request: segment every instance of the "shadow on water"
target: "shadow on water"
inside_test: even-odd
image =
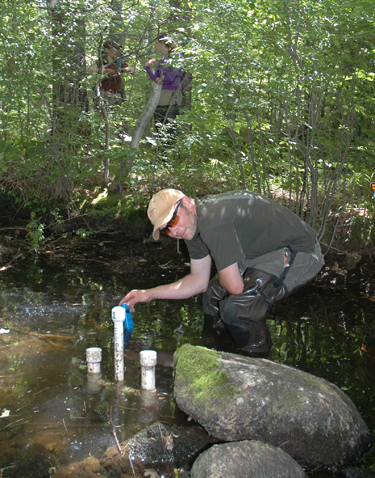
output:
[[[227,335],[204,331],[200,297],[178,302],[162,301],[138,305],[133,315],[134,329],[132,340],[126,351],[125,393],[114,388],[113,329],[111,310],[129,289],[155,286],[175,279],[166,276],[160,279],[135,279],[130,282],[126,278],[76,265],[67,268],[47,267],[33,264],[21,270],[11,269],[0,276],[0,371],[0,466],[4,476],[33,477],[49,476],[54,467],[79,461],[91,455],[98,457],[109,447],[115,445],[113,430],[115,424],[119,441],[123,442],[154,421],[170,424],[187,424],[187,417],[173,404],[171,354],[185,342],[235,353],[235,348]],[[342,288],[327,289],[317,286],[308,286],[277,308],[275,317],[270,317],[268,321],[274,344],[269,358],[301,369],[333,382],[352,398],[375,439],[375,371],[371,354],[359,352],[367,327],[375,319],[373,303],[360,295],[358,290]],[[157,350],[160,364],[156,368],[157,395],[150,404],[146,395],[140,392],[141,379],[138,352],[143,349]],[[101,380],[99,384],[88,379],[85,361],[85,350],[90,347],[102,347]],[[362,465],[369,469],[375,462],[373,450],[364,459]],[[312,476],[332,476],[327,473]]]

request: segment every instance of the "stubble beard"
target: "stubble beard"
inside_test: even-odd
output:
[[[193,239],[198,231],[198,217],[196,213],[186,208],[185,209],[191,225],[189,228],[192,232],[192,236],[190,239],[186,239],[186,240],[190,240]]]

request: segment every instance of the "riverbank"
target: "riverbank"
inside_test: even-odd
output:
[[[116,194],[113,188],[78,189],[76,193],[75,201],[59,210],[57,206],[52,210],[45,208],[33,212],[29,207],[17,209],[9,197],[2,205],[2,214],[0,218],[0,267],[5,269],[25,260],[54,261],[74,261],[88,264],[92,263],[119,273],[142,275],[146,272],[150,274],[163,274],[167,270],[184,274],[189,257],[184,241],[176,241],[168,237],[161,236],[160,241],[156,242],[152,240],[152,226],[147,216],[147,205],[153,190],[143,178],[138,178],[136,190],[125,184],[121,195]],[[321,277],[328,286],[335,278],[337,284],[353,283],[361,284],[364,277],[373,277],[371,262],[375,254],[375,242],[371,240],[374,229],[374,221],[370,211],[350,208],[350,211],[343,210],[338,214],[330,213],[324,225],[324,231],[320,240],[328,269],[322,272]],[[222,192],[222,185],[220,179],[216,178],[196,187],[196,194],[200,196]],[[358,265],[348,266],[348,258],[352,253],[361,255]],[[284,204],[283,198],[277,191],[273,193],[274,199]],[[156,189],[167,187],[160,176]],[[175,184],[176,189],[184,186]],[[318,218],[315,227],[319,225]]]
[[[84,233],[75,226],[71,231],[63,230],[54,231],[46,229],[45,236],[40,240],[37,248],[31,247],[27,228],[23,225],[6,225],[0,228],[2,233],[0,237],[0,270],[4,271],[11,267],[19,267],[24,262],[34,261],[45,263],[65,262],[70,263],[75,262],[94,265],[117,274],[125,274],[136,277],[163,278],[167,275],[173,278],[182,276],[189,271],[189,256],[184,241],[176,241],[163,235],[159,241],[152,240],[150,224],[145,220],[138,219],[135,223],[117,224],[107,225],[106,230],[101,230],[99,223],[91,225]],[[363,294],[372,298],[375,294],[375,272],[373,266],[373,257],[375,253],[375,247],[368,246],[354,250],[344,241],[339,245],[337,240],[335,244],[325,256],[326,264],[316,280],[324,287],[354,285],[363,288]],[[327,245],[322,243],[323,254],[327,249]]]

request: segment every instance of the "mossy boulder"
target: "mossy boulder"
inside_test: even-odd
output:
[[[174,360],[176,375],[176,380],[178,373],[179,380],[188,385],[186,388],[183,388],[179,391],[184,394],[184,399],[189,401],[192,398],[203,405],[209,400],[216,402],[218,407],[227,405],[227,400],[231,398],[235,395],[236,391],[234,384],[229,381],[229,377],[225,371],[220,366],[219,357],[216,352],[203,347],[195,347],[187,344],[177,350],[174,355]]]
[[[184,345],[175,352],[175,368],[174,397],[179,408],[202,425],[209,434],[225,442],[255,439],[276,447],[280,447],[305,468],[315,470],[328,469],[338,469],[357,460],[371,447],[372,441],[370,432],[353,403],[339,388],[325,380],[291,367],[267,360],[240,356],[188,345]]]

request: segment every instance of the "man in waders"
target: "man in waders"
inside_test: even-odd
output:
[[[120,303],[126,302],[133,310],[136,303],[160,299],[184,299],[204,292],[203,303],[205,322],[211,323],[214,328],[226,328],[239,348],[250,355],[266,355],[270,349],[272,342],[265,318],[268,310],[272,309],[275,303],[288,296],[315,277],[325,262],[314,230],[294,213],[272,200],[247,191],[233,191],[216,195],[209,195],[199,199],[188,198],[180,190],[166,189],[155,194],[149,203],[148,216],[154,227],[153,238],[158,241],[160,232],[177,239],[184,239],[190,254],[190,273],[176,282],[145,290],[131,290]],[[210,281],[212,258],[219,273]]]

